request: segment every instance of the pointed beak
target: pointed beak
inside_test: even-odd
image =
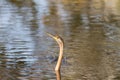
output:
[[[49,33],[46,33],[46,34],[56,40],[56,37],[53,35]]]

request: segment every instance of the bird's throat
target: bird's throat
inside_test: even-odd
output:
[[[60,44],[59,46],[60,48],[58,60],[55,68],[55,71],[59,71],[61,66],[63,55],[63,44]]]

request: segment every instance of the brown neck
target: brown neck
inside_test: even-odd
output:
[[[59,44],[58,42],[60,49],[58,60],[56,65],[55,70],[56,71],[60,70],[62,60],[63,54],[63,43]]]

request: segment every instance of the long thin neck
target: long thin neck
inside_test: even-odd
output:
[[[55,70],[56,71],[60,70],[62,60],[63,54],[63,43],[61,44],[59,44],[60,50],[58,60],[56,65]]]

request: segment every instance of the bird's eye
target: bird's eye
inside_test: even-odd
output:
[[[59,39],[59,36],[56,36],[57,39]]]

